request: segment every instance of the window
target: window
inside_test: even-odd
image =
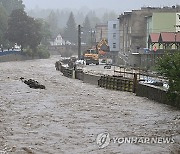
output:
[[[113,39],[116,39],[116,33],[113,33]]]
[[[113,48],[116,48],[116,43],[113,43]]]
[[[116,29],[116,24],[113,24],[113,29]]]
[[[179,19],[180,21],[180,14],[177,14]]]

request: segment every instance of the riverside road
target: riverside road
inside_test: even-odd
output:
[[[26,61],[0,63],[0,154],[10,153],[11,154],[26,154],[30,153],[39,154],[116,154],[176,154],[180,153],[180,112],[172,107],[149,100],[145,98],[135,96],[133,93],[107,90],[94,85],[87,84],[81,81],[64,77],[61,72],[55,70],[54,64],[59,58],[54,56],[49,59],[34,60]],[[115,137],[120,138],[132,137],[161,138],[168,137],[174,140],[170,143],[160,142],[148,143],[138,142],[130,143],[116,142],[111,139]],[[20,80],[21,77],[28,79],[33,79],[44,85],[47,89],[32,89]],[[97,140],[97,136],[102,133],[106,133],[111,140]]]

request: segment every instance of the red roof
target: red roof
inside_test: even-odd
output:
[[[161,39],[158,41],[163,42],[180,42],[180,33],[178,32],[179,33],[171,32],[161,32],[160,37],[159,39]]]
[[[149,36],[149,41],[148,42],[154,43],[158,43],[160,35],[160,33],[151,33]]]
[[[176,42],[179,42],[180,44],[180,32],[176,33]]]

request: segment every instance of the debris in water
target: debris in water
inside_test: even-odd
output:
[[[19,79],[26,84],[31,88],[38,89],[45,89],[45,86],[38,83],[40,82],[37,81],[32,79],[26,80],[22,77]]]
[[[29,154],[34,154],[34,152],[30,149],[26,147],[21,148]]]

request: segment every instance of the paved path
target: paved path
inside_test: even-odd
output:
[[[65,153],[70,154],[111,154],[115,153],[126,154],[176,154],[180,148],[180,111],[174,109],[169,106],[148,100],[149,99],[134,96],[134,94],[130,93],[106,90],[93,85],[86,84],[78,80],[70,79],[65,77],[59,72],[55,70],[54,64],[57,60],[57,56],[46,60],[41,60],[13,62],[0,63],[0,139],[0,153],[24,154],[28,153],[43,154],[61,154]],[[122,143],[122,137],[149,137],[150,139],[158,137],[165,137],[170,136],[175,143],[161,143]],[[30,88],[20,80],[20,77],[31,78],[38,81],[46,86],[46,90],[32,89]],[[104,132],[110,133],[104,136],[107,140],[99,140],[103,143],[100,147],[107,146],[100,149],[96,142],[97,135]],[[111,140],[109,144],[108,136]],[[119,141],[115,139],[120,137]]]

